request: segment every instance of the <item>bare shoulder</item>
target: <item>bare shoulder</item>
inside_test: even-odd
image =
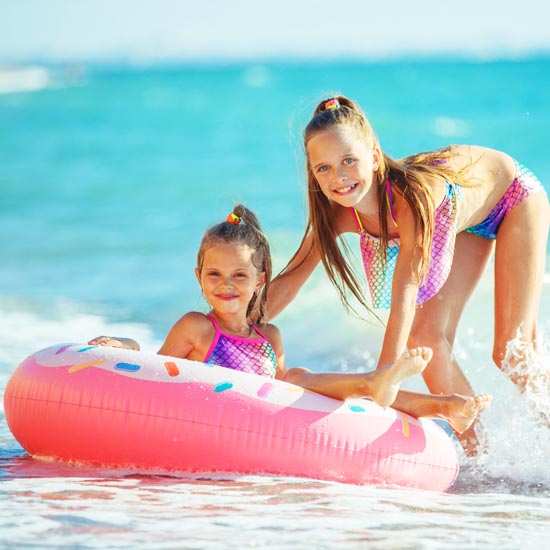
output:
[[[257,325],[259,329],[265,336],[271,344],[275,351],[278,356],[282,353],[283,349],[283,342],[282,335],[278,327],[270,323],[260,324]]]
[[[205,314],[197,312],[189,312],[176,321],[170,330],[158,354],[195,360],[202,360],[205,356],[210,344],[214,338],[215,330],[211,322]]]
[[[271,323],[261,323],[256,325],[263,334],[270,340],[273,338],[278,339],[276,338],[281,338],[281,333],[278,327]]]
[[[174,330],[188,334],[200,335],[214,331],[213,325],[208,316],[203,313],[193,311],[185,314],[175,323],[172,330]]]

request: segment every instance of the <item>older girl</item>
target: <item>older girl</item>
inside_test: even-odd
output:
[[[365,115],[355,103],[346,97],[339,96],[320,102],[304,132],[308,184],[309,220],[301,246],[282,273],[273,281],[267,308],[272,318],[289,304],[320,260],[347,307],[349,292],[367,309],[369,304],[345,254],[337,243],[339,235],[354,232],[360,234],[360,246],[373,307],[390,309],[379,362],[380,367],[394,361],[407,346],[427,345],[433,349],[433,357],[422,375],[433,394],[456,392],[472,396],[472,390],[452,353],[457,326],[465,305],[495,250],[495,332],[493,358],[498,367],[505,368],[512,380],[522,388],[529,384],[531,374],[525,369],[526,359],[535,346],[537,331],[537,315],[545,263],[549,218],[548,199],[540,182],[528,169],[503,152],[472,145],[457,145],[396,160],[384,153]],[[462,441],[467,451],[474,453],[478,441],[473,430],[463,435]],[[520,353],[507,354],[507,343],[518,336],[522,344]],[[394,405],[397,409],[406,392],[400,392]]]

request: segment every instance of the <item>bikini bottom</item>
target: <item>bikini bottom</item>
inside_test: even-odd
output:
[[[516,176],[514,180],[502,197],[486,218],[480,223],[474,226],[467,228],[466,231],[480,236],[486,239],[496,239],[499,228],[505,216],[515,207],[528,197],[536,193],[545,192],[543,185],[530,169],[516,162]]]

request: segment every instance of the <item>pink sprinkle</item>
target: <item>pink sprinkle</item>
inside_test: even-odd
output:
[[[264,398],[268,396],[274,388],[274,384],[273,384],[269,382],[265,382],[259,389],[257,393],[258,397]]]

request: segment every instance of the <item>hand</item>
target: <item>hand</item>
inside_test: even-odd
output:
[[[110,347],[118,348],[131,349],[139,351],[140,347],[138,343],[132,339],[126,338],[122,338],[107,336],[99,336],[94,338],[87,343],[90,345],[94,345]]]

